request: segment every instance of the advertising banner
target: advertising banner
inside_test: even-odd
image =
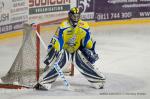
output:
[[[18,29],[22,28],[22,23],[28,20],[28,1],[26,0],[1,0],[0,3],[0,33],[9,32],[9,31],[18,30]]]
[[[95,17],[96,21],[115,20],[119,20],[126,19],[137,18],[150,17],[150,0],[96,0],[95,7],[96,7],[95,10]]]
[[[68,14],[67,13],[70,9],[71,1],[73,0],[29,0],[29,23],[38,23],[45,22],[53,20],[62,18],[67,17]]]
[[[77,6],[80,10],[82,14],[81,13],[81,18],[84,20],[93,20],[94,18],[94,14],[95,4],[95,0],[77,0]]]

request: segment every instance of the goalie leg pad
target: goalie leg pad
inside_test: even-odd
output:
[[[58,52],[53,48],[51,48],[48,53],[46,57],[44,62],[47,66],[50,65],[51,65],[51,63],[55,61],[57,56],[58,56]]]
[[[84,75],[89,82],[93,84],[91,85],[96,85],[92,87],[98,88],[102,88],[103,87],[105,82],[105,78],[103,74],[102,73],[98,71],[99,70],[95,68],[85,57],[81,52],[79,49],[75,54],[74,57],[74,61],[75,65],[78,69],[81,74]]]
[[[39,83],[42,84],[50,83],[48,84],[52,83],[57,79],[58,75],[58,74],[55,68],[54,69],[54,65],[53,67],[54,64],[58,59],[59,60],[58,65],[59,65],[61,69],[65,67],[68,61],[68,58],[66,57],[68,57],[66,53],[66,51],[62,50],[64,51],[60,51],[63,53],[60,53],[60,54],[55,61],[54,63],[53,61],[53,64],[50,64],[53,66],[51,66],[40,76],[40,80]]]

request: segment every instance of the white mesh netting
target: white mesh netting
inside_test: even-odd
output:
[[[30,25],[26,24],[24,24],[23,34],[23,38],[22,45],[12,65],[10,69],[6,75],[7,76],[5,76],[1,78],[4,83],[11,84],[15,84],[13,83],[17,84],[18,83],[20,85],[25,85],[32,86],[36,81],[36,34],[32,31],[32,27]]]
[[[37,81],[37,76],[36,72],[37,70],[37,46],[36,41],[37,43],[37,37],[35,31],[36,30],[33,30],[31,25],[27,24],[24,24],[23,31],[23,39],[22,44],[16,57],[12,65],[7,74],[3,77],[0,79],[6,84],[15,84],[26,86],[30,86],[32,87]],[[50,40],[50,39],[57,29],[59,25],[60,22],[65,19],[60,19],[62,20],[58,20],[50,22],[49,22],[42,24],[40,24],[40,35],[47,46],[49,44]],[[45,64],[43,62],[44,57],[46,56],[47,52],[43,46],[39,46],[40,52],[39,58],[40,72],[39,74],[41,74],[43,71],[42,67],[43,69],[45,66]],[[64,72],[71,72],[70,67],[69,69],[65,69]]]

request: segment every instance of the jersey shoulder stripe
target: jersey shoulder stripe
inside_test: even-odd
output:
[[[60,29],[62,29],[70,27],[69,21],[67,20],[63,20],[65,21],[62,21],[60,25]]]
[[[89,29],[89,26],[87,22],[80,20],[79,19],[78,25],[79,27],[85,29]]]

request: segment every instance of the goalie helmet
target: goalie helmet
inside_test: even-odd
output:
[[[80,18],[80,13],[79,8],[75,7],[73,8],[71,8],[71,9],[68,13],[69,18],[70,22],[74,28],[76,26]]]

